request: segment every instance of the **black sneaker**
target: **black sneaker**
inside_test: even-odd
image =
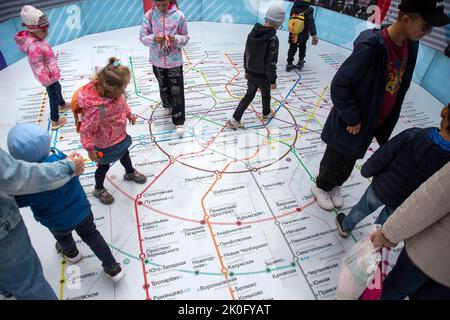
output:
[[[117,282],[121,280],[125,275],[125,273],[120,266],[120,265],[121,264],[117,263],[112,267],[104,267],[104,271],[107,276],[113,280],[113,282]]]
[[[57,253],[63,257],[66,260],[71,263],[75,263],[79,262],[82,258],[82,256],[78,249],[76,248],[70,252],[68,253],[63,253],[63,251],[61,246],[57,241],[55,245],[55,246]]]
[[[304,66],[305,62],[306,61],[301,60],[299,61],[298,62],[295,67],[300,70],[302,70]]]
[[[295,65],[291,64],[287,64],[286,67],[286,71],[289,72],[295,69]]]
[[[339,233],[341,237],[346,238],[349,236],[348,232],[344,231],[342,224],[346,216],[344,213],[338,213],[338,215],[336,217],[335,222],[337,227],[338,233]]]

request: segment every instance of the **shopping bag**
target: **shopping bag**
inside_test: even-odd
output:
[[[346,253],[343,259],[339,276],[336,294],[336,298],[339,300],[357,300],[369,286],[375,275],[381,260],[381,254],[373,245],[370,239],[370,235],[357,243]]]

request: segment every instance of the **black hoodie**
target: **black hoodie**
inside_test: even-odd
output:
[[[252,73],[266,76],[268,81],[272,84],[276,83],[277,76],[276,71],[276,66],[278,59],[279,41],[274,28],[270,27],[266,27],[258,23],[257,23],[248,36],[245,49],[244,58],[244,66],[246,73]]]

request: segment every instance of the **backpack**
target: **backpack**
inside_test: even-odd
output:
[[[78,93],[81,88],[78,88],[74,93],[72,97],[71,104],[73,114],[75,121],[76,128],[76,132],[79,133],[81,126],[83,116],[83,112],[82,108],[80,108],[77,101]]]
[[[314,8],[310,7],[309,8],[304,11],[304,12],[296,14],[294,12],[290,18],[288,22],[288,29],[291,34],[292,32],[292,42],[297,44],[298,36],[301,32],[302,33],[305,28],[305,18],[306,14],[307,14],[313,10],[313,9]]]

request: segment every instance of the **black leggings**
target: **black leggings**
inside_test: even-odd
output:
[[[110,164],[98,164],[98,167],[95,173],[95,179],[96,185],[95,187],[97,190],[104,189],[104,181],[106,177],[106,175],[110,168]],[[134,172],[134,171],[128,149],[120,160],[121,163],[125,169],[127,174],[130,174]]]

